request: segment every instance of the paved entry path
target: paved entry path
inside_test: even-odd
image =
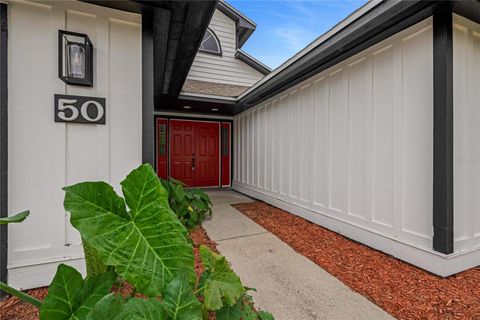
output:
[[[289,246],[235,209],[230,204],[253,201],[248,198],[233,191],[208,191],[214,205],[213,212],[213,219],[204,222],[203,226],[210,238],[216,242],[218,250],[225,256],[241,279],[245,286],[256,288],[258,292],[252,294],[257,308],[271,312],[277,320],[310,320],[325,319],[332,320],[363,319],[367,320],[384,319],[393,319],[387,313],[364,297],[353,291],[337,279],[309,260],[296,252]]]

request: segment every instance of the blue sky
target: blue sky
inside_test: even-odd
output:
[[[367,0],[226,0],[232,5],[256,23],[257,28],[242,49],[272,68],[276,67],[285,61],[328,30],[351,13],[364,4]]]

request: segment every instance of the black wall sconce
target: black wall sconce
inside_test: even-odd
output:
[[[72,85],[88,86],[93,87],[93,45],[89,38],[86,34],[79,33],[62,30],[59,30],[58,37],[58,58],[59,64],[58,66],[59,78],[67,84]]]

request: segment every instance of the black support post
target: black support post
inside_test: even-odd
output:
[[[153,28],[153,15],[151,11],[142,12],[142,163],[148,163],[154,166],[154,85],[154,51]]]
[[[436,9],[433,15],[433,76],[434,80],[433,93],[434,97],[433,116],[433,134],[434,138],[433,153],[433,225],[434,229],[433,244],[433,250],[446,254],[454,253],[454,236],[453,226],[454,222],[453,161],[453,49],[452,20],[452,9],[449,2],[445,2]]]
[[[168,46],[170,26],[170,11],[160,8],[154,8],[153,13],[153,38],[154,42],[153,46],[154,54],[154,102],[157,103],[161,100],[161,96],[164,92],[164,81],[166,69],[167,52]]]
[[[8,97],[7,56],[8,33],[7,8],[6,4],[0,3],[0,217],[4,217],[8,215]],[[8,243],[8,230],[7,225],[0,225],[0,281],[7,283],[7,265]],[[0,292],[0,296],[3,296],[2,292]]]

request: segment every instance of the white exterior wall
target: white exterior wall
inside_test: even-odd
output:
[[[257,106],[237,116],[234,122],[235,150],[234,188],[276,205],[369,245],[440,274],[450,273],[442,263],[444,256],[432,251],[433,111],[433,44],[431,18],[409,28]]]
[[[129,171],[141,163],[141,81],[141,16],[77,2],[48,2],[38,3],[9,1],[9,160],[9,210],[11,214],[27,209],[31,210],[31,216],[23,223],[9,226],[9,244],[8,261],[9,283],[15,287],[28,288],[49,284],[59,262],[67,262],[83,269],[83,254],[79,234],[69,225],[69,220],[63,209],[63,186],[87,180],[105,180],[116,186]],[[94,45],[94,88],[89,88],[65,85],[57,76],[58,29],[87,33]],[[54,93],[106,97],[106,125],[54,123]]]
[[[480,249],[480,243],[480,118],[480,110],[479,106],[480,92],[480,25],[459,16],[454,16],[453,38],[454,42],[454,215],[454,229],[455,241],[454,246],[455,252],[466,252]]]
[[[222,56],[213,55],[208,53],[198,52],[193,63],[187,78],[188,79],[237,85],[244,86],[251,86],[259,80],[264,77],[264,75],[241,61],[235,58],[236,49],[236,25],[234,21],[217,9],[214,14],[210,23],[209,28],[213,30],[219,39],[222,50]]]

